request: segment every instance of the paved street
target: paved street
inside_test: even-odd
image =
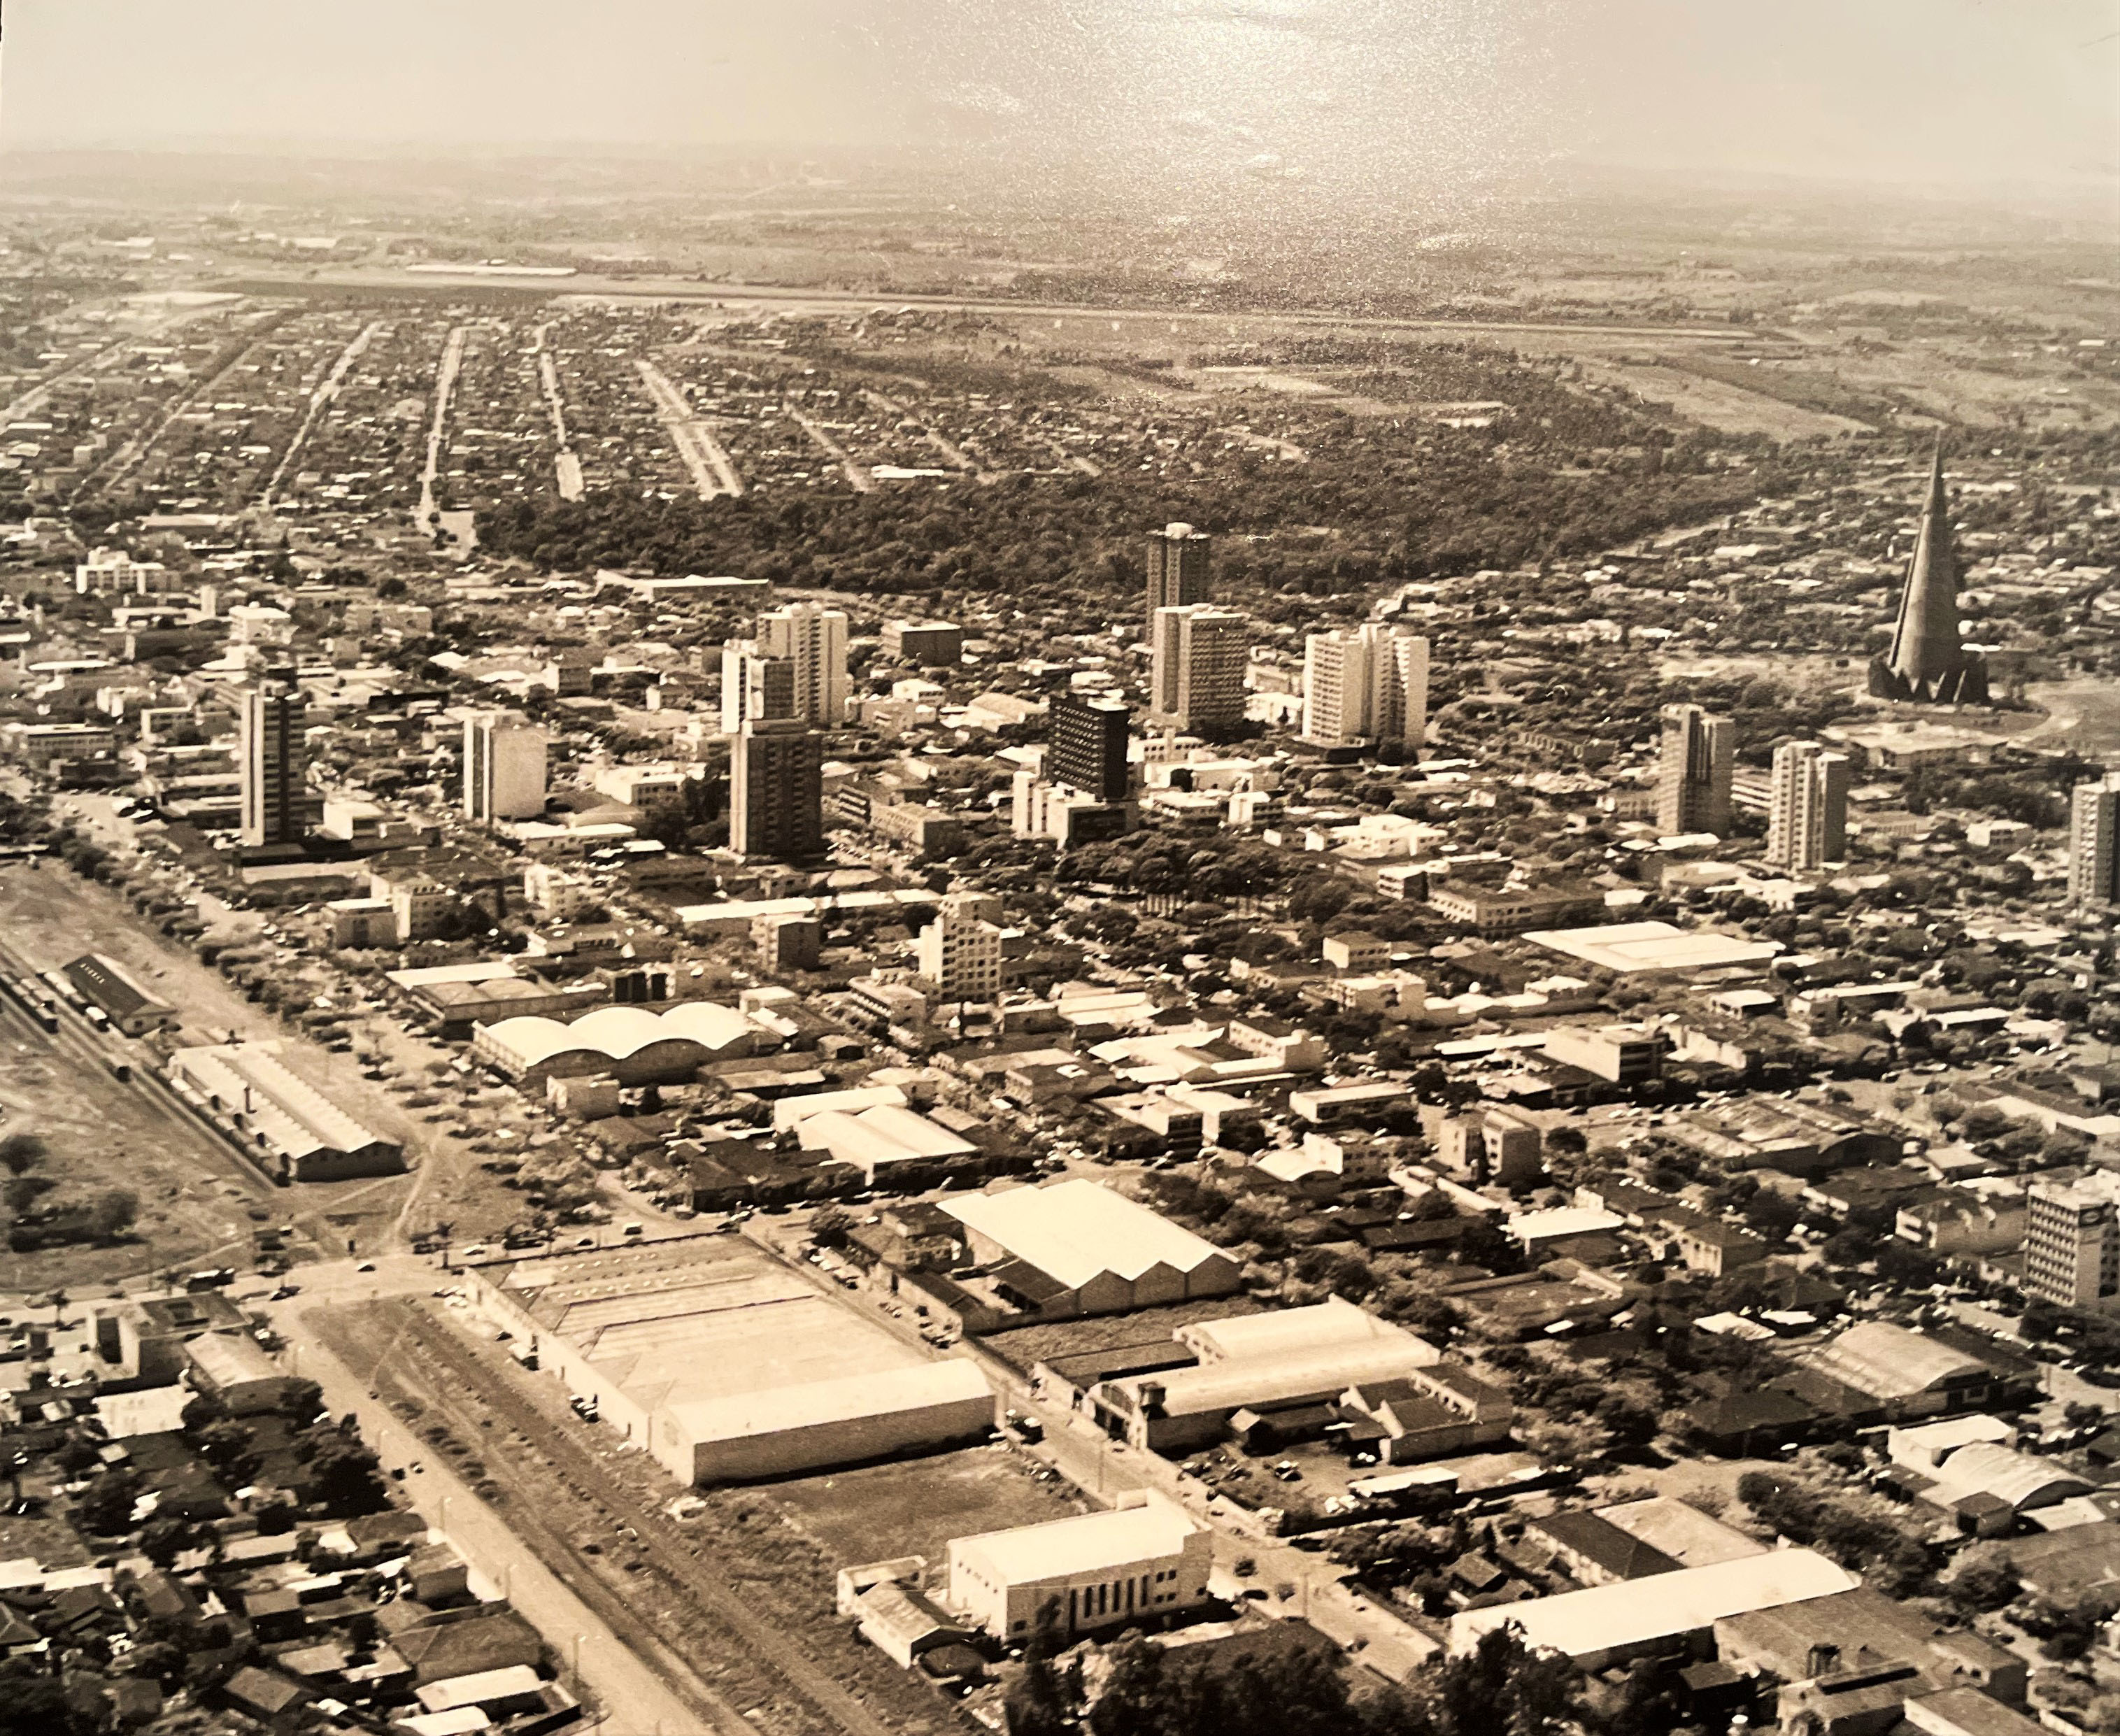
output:
[[[366,1385],[306,1331],[297,1352],[291,1347],[289,1366],[320,1385],[333,1413],[356,1413],[362,1435],[388,1468],[407,1468],[402,1497],[449,1538],[467,1561],[540,1630],[607,1710],[607,1736],[676,1736],[698,1729],[697,1716],[516,1538],[506,1519],[487,1505],[432,1451],[370,1396]],[[285,1333],[299,1326],[300,1315],[332,1303],[366,1299],[367,1294],[412,1294],[441,1282],[433,1265],[404,1256],[379,1262],[375,1273],[359,1273],[350,1262],[308,1270],[300,1298],[267,1307]]]

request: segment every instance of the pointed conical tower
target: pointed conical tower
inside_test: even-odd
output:
[[[1959,570],[1951,534],[1940,443],[1936,452],[1916,542],[1901,595],[1889,654],[1871,661],[1869,686],[1872,696],[1899,700],[1938,703],[1984,703],[1988,695],[1983,661],[1961,645],[1957,595]]]

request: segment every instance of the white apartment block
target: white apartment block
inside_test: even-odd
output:
[[[1770,783],[1766,860],[1778,866],[1795,870],[1815,869],[1845,859],[1847,802],[1851,772],[1848,760],[1813,741],[1784,743],[1774,752]]]
[[[463,807],[467,818],[486,822],[538,818],[543,813],[546,792],[546,738],[543,730],[518,717],[497,714],[466,719],[463,746]]]
[[[1308,740],[1326,745],[1346,746],[1376,742],[1420,742],[1425,735],[1430,668],[1430,641],[1403,627],[1373,622],[1350,630],[1313,635],[1307,639],[1304,677],[1304,734]]]

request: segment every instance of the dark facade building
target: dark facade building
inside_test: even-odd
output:
[[[306,767],[304,735],[305,708],[299,694],[253,689],[243,694],[240,716],[240,839],[244,846],[253,848],[300,843],[304,830]]]
[[[731,761],[731,848],[741,854],[793,862],[813,859],[823,853],[821,735],[799,720],[746,719],[733,747]]]
[[[1050,732],[1044,770],[1047,781],[1078,791],[1102,803],[1125,801],[1129,788],[1130,708],[1120,701],[1057,696],[1049,707]]]
[[[1207,534],[1187,524],[1174,522],[1148,536],[1145,617],[1151,622],[1158,608],[1204,603],[1207,599],[1211,541]]]

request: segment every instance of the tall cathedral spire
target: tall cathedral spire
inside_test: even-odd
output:
[[[1871,663],[1870,691],[1874,696],[1896,700],[1950,703],[1983,703],[1988,696],[1985,663],[1960,644],[1958,597],[1959,570],[1951,534],[1940,442],[1936,451],[1915,546],[1903,588],[1889,654]]]

